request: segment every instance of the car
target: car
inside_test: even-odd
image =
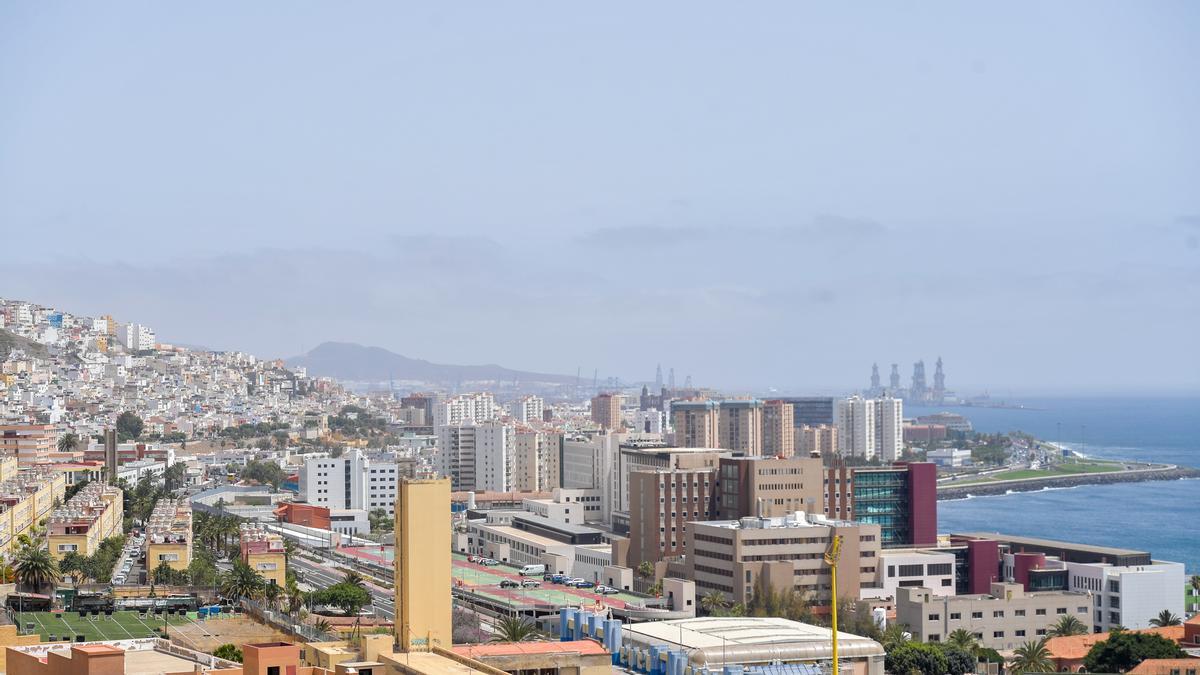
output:
[[[499,587],[503,589],[512,588],[518,588],[521,586],[520,582],[513,580],[508,579],[504,579],[499,583]]]
[[[473,563],[477,563],[481,561],[483,557],[476,555],[470,555],[467,559],[468,562]]]
[[[524,588],[540,588],[542,582],[535,580],[524,580],[521,585]]]
[[[561,584],[566,583],[569,579],[561,574],[553,574],[550,579],[551,583],[557,584]]]
[[[542,577],[542,581],[552,582],[555,575],[554,575],[550,573],[545,573]]]
[[[589,581],[582,579],[574,579],[570,585],[574,586],[576,588],[591,588],[595,586],[594,582]]]
[[[499,561],[494,559],[488,558],[480,560],[480,564],[487,566],[495,566],[499,565]]]
[[[595,591],[599,594],[606,595],[616,594],[620,592],[618,589],[609,586],[601,585],[596,587]]]

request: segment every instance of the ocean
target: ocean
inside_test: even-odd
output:
[[[1186,563],[1189,573],[1200,573],[1200,479],[1055,488],[1032,492],[939,501],[939,532],[991,531],[1150,551],[1154,558]],[[1130,459],[1200,467],[1200,397],[1148,398],[1031,398],[1019,400],[1027,409],[905,406],[906,418],[944,410],[959,413],[970,419],[976,430],[989,433],[1022,430],[1044,440],[1058,442],[1090,457]]]

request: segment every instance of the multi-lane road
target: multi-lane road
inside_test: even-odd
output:
[[[318,563],[298,555],[291,557],[290,564],[294,566],[305,584],[314,589],[326,588],[340,582],[344,578],[345,572],[351,570],[350,566],[326,561]],[[373,584],[368,578],[366,582],[366,586],[372,598],[373,609],[378,617],[393,621],[395,612],[393,591]]]

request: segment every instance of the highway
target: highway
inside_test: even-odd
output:
[[[297,555],[291,557],[290,563],[294,566],[306,585],[315,589],[327,588],[341,581],[350,567],[330,562],[314,562],[301,556]],[[395,609],[393,591],[377,586],[368,579],[365,584],[372,597],[372,605],[377,616],[390,620],[394,620]]]

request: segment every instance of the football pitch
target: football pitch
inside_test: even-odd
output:
[[[143,620],[136,611],[115,611],[111,617],[105,615],[80,617],[74,612],[14,612],[13,617],[21,632],[38,633],[44,641],[53,636],[55,640],[76,640],[82,634],[84,641],[131,639],[157,636],[157,630],[164,626],[163,616],[149,615]],[[196,619],[193,613],[187,617],[171,616],[167,621],[172,625],[191,623]],[[27,630],[29,624],[33,625],[33,631]]]

